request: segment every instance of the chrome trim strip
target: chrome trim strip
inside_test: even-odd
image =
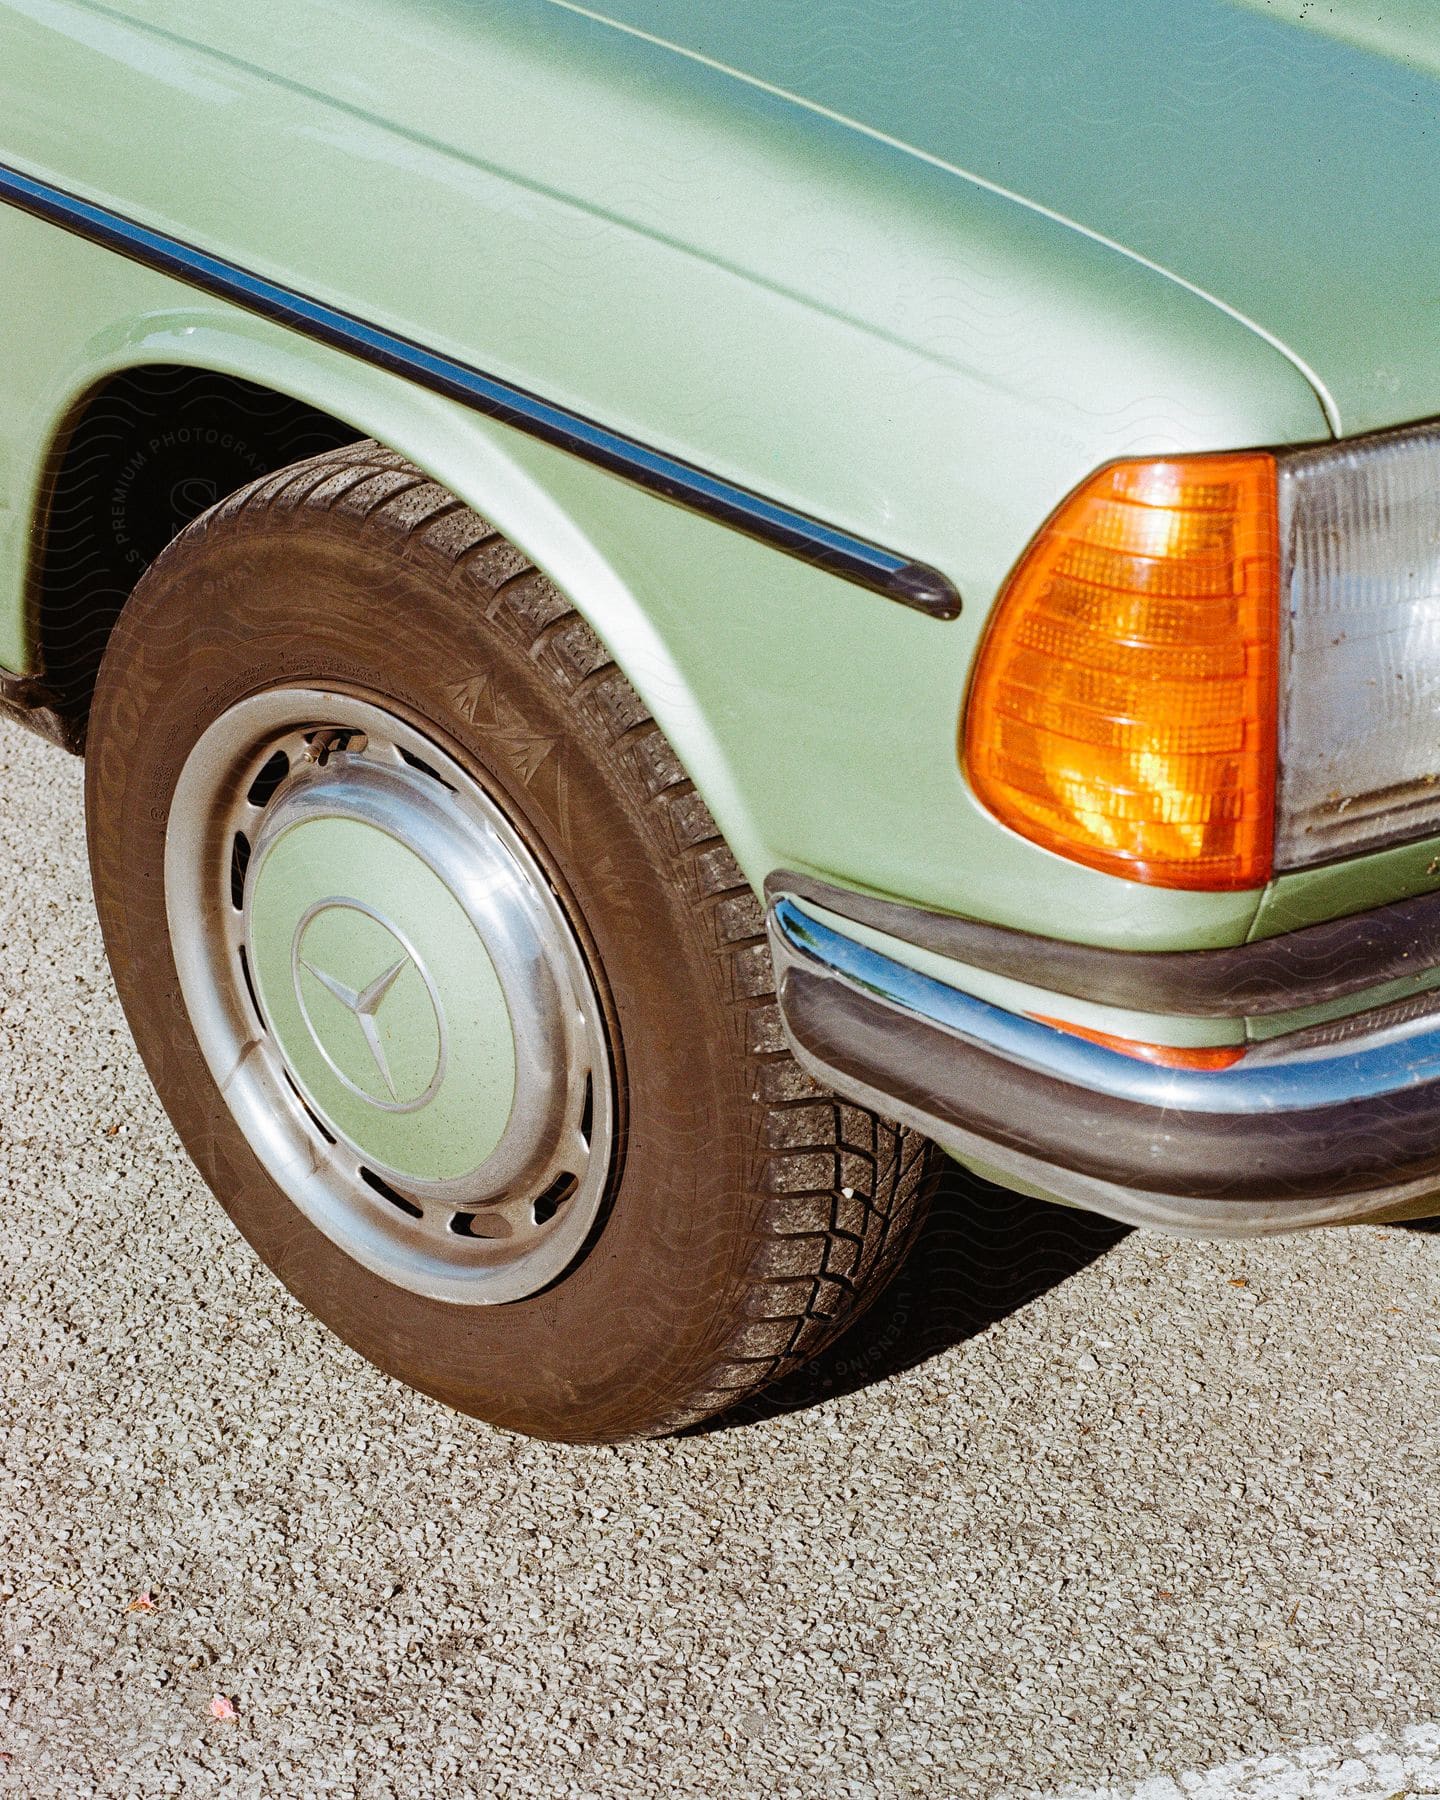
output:
[[[898,1097],[883,1076],[879,1084],[840,1065],[796,1035],[785,1016],[786,1037],[798,1062],[818,1083],[931,1138],[963,1162],[976,1163],[1057,1202],[1096,1212],[1123,1222],[1176,1235],[1208,1238],[1253,1237],[1337,1224],[1430,1215],[1440,1209],[1434,1174],[1331,1193],[1284,1192],[1259,1198],[1212,1198],[1137,1186],[1088,1173],[1056,1157],[1000,1141],[982,1128],[964,1126],[925,1104]],[[791,965],[782,988],[791,993],[795,977],[823,982],[824,978]],[[1289,1115],[1303,1124],[1310,1114]],[[1162,1113],[1156,1117],[1162,1131],[1166,1123]],[[1088,1130],[1098,1129],[1092,1117]]]
[[[1090,1092],[1163,1110],[1241,1115],[1298,1111],[1377,1099],[1440,1080],[1440,1030],[1430,1015],[1401,1022],[1337,1053],[1325,1045],[1288,1059],[1245,1060],[1225,1070],[1204,1073],[1151,1065],[1008,1011],[932,978],[829,928],[783,894],[770,907],[771,939],[780,980],[786,961],[799,961],[1008,1061],[1019,1063]]]
[[[937,619],[954,619],[961,610],[960,594],[940,572],[713,475],[494,376],[396,335],[12,168],[0,164],[0,199],[198,288],[366,360],[561,449],[839,577]]]

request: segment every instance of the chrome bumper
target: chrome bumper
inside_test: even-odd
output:
[[[1201,1072],[1158,1067],[1008,1011],[953,988],[836,931],[782,893],[769,905],[768,926],[784,1029],[798,1059],[820,1082],[924,1131],[961,1159],[976,1161],[1037,1192],[1133,1223],[1201,1235],[1266,1233],[1315,1225],[1440,1211],[1440,1161],[1440,1023],[1433,1014],[1384,1025],[1340,1045],[1312,1045],[1289,1054],[1272,1046],[1223,1071]]]

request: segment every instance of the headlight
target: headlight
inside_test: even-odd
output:
[[[1100,869],[1161,886],[1219,890],[1259,886],[1272,874],[1440,830],[1440,426],[1426,426],[1312,450],[1200,456],[1107,464],[1069,497],[1032,542],[999,598],[978,662],[966,713],[963,754],[977,796],[1007,824],[1049,848]]]
[[[1281,457],[1278,490],[1282,551],[1283,676],[1280,692],[1280,779],[1275,850],[1276,868],[1297,868],[1429,833],[1440,827],[1440,428],[1430,425]]]

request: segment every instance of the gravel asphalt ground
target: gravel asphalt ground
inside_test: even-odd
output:
[[[1250,1245],[1177,1244],[1044,1207],[955,1175],[910,1265],[868,1322],[811,1372],[742,1417],[677,1440],[595,1451],[528,1444],[456,1415],[380,1376],[316,1325],[255,1262],[189,1166],[144,1078],[109,983],[88,893],[78,765],[8,727],[0,731],[0,1139],[6,1225],[0,1243],[0,1789],[26,1796],[153,1795],[934,1796],[1230,1793],[1230,1776],[1167,1778],[1235,1763],[1234,1792],[1321,1793],[1324,1770],[1349,1769],[1347,1796],[1416,1791],[1440,1713],[1440,1238],[1426,1229],[1360,1229]]]

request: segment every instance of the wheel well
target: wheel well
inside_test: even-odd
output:
[[[363,435],[307,404],[236,377],[171,364],[123,371],[92,390],[71,420],[57,451],[44,515],[33,602],[42,689],[75,741],[81,741],[95,679],[111,629],[132,589],[156,555],[182,528],[218,499],[256,477]]]

